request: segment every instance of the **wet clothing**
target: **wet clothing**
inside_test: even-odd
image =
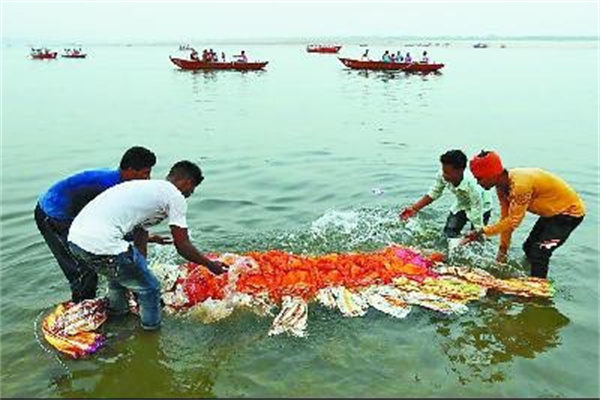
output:
[[[131,244],[126,251],[114,256],[93,255],[73,243],[69,243],[71,252],[79,259],[91,266],[97,273],[107,277],[109,290],[108,297],[109,311],[114,314],[124,314],[128,312],[129,308],[127,296],[127,290],[134,292],[140,307],[140,317],[143,329],[152,330],[159,328],[161,321],[160,282],[149,269],[145,257]]]
[[[451,207],[449,218],[462,212],[465,214],[465,218],[471,222],[475,229],[479,229],[485,225],[485,221],[483,220],[483,216],[486,212],[490,212],[492,208],[491,196],[489,192],[482,189],[477,183],[471,175],[465,172],[462,180],[458,186],[454,186],[452,183],[446,182],[441,174],[438,175],[435,182],[432,186],[427,194],[434,201],[441,197],[443,193],[446,189],[452,193],[455,197],[455,201]],[[466,220],[460,224],[450,224],[459,226],[458,234],[466,222]],[[448,236],[452,238],[457,236]],[[455,231],[454,227],[451,231]],[[446,227],[443,231],[446,232]],[[445,225],[448,226],[449,222]]]
[[[535,224],[532,230],[523,245],[523,250],[531,266],[531,270],[530,275],[534,277],[547,278],[548,269],[550,258],[553,252],[564,243],[571,233],[582,221],[584,217],[575,217],[562,214],[551,217],[540,217]]]
[[[585,214],[585,206],[579,195],[565,181],[553,174],[544,170],[536,168],[516,168],[508,171],[510,184],[508,195],[497,188],[497,193],[501,209],[501,219],[496,224],[484,227],[483,232],[488,236],[501,234],[500,249],[506,251],[509,247],[512,233],[522,221],[527,211],[540,216],[523,247],[528,260],[532,265],[531,275],[539,277],[546,277],[548,269],[549,260],[554,250],[562,245],[572,232],[581,222]]]
[[[447,238],[455,238],[460,237],[462,229],[469,220],[465,211],[460,211],[456,213],[449,213],[446,223],[443,230],[444,236]],[[491,216],[491,209],[484,212],[482,220],[483,224],[487,224]],[[471,221],[471,230],[476,229],[474,224]]]
[[[76,259],[69,250],[67,243],[67,236],[70,223],[57,221],[45,214],[39,205],[35,209],[34,216],[37,226],[45,241],[58,263],[68,281],[71,289],[71,300],[77,303],[83,300],[96,298],[96,294],[98,278],[95,271]]]
[[[121,182],[120,171],[113,169],[97,169],[83,171],[59,181],[53,185],[45,192],[40,195],[34,213],[36,224],[46,243],[70,284],[72,301],[77,302],[87,299],[95,298],[96,294],[98,277],[95,271],[73,257],[67,245],[67,236],[72,221],[85,205],[103,191]]]

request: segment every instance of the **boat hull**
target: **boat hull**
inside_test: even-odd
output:
[[[401,63],[377,61],[366,61],[343,58],[339,57],[340,62],[351,69],[366,70],[398,71],[402,71],[414,73],[426,73],[438,71],[445,66],[443,64],[407,63]]]
[[[208,62],[197,60],[189,60],[170,57],[171,62],[183,70],[234,70],[238,71],[257,70],[262,70],[269,62]]]
[[[342,46],[333,46],[329,47],[307,47],[306,51],[310,53],[323,53],[334,54],[339,52]]]
[[[41,54],[35,54],[37,55],[32,54],[31,57],[33,59],[41,60],[48,59],[56,59],[57,55],[57,52],[51,52],[53,53]]]

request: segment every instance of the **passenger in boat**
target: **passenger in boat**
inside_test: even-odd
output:
[[[211,61],[210,60],[209,57],[209,53],[207,49],[204,49],[202,55],[202,61],[207,62]]]
[[[479,229],[487,223],[491,215],[491,197],[489,192],[483,190],[469,172],[465,173],[467,165],[467,156],[460,150],[450,150],[440,156],[441,170],[429,192],[411,206],[404,208],[400,214],[401,220],[406,220],[413,216],[419,211],[441,197],[445,189],[452,193],[456,199],[452,205],[443,230],[444,238],[459,238],[461,231],[468,221],[471,225],[471,229]]]
[[[397,62],[395,53],[391,53],[390,56],[390,62],[395,63]]]
[[[410,52],[407,52],[405,57],[404,60],[405,63],[412,63],[412,58],[410,54]]]
[[[226,61],[226,56],[224,52],[222,52],[221,55],[221,59],[224,64]]]
[[[366,49],[364,53],[361,58],[361,60],[368,61],[370,60],[368,53],[369,55],[369,49]]]
[[[241,51],[240,55],[237,55],[237,62],[247,63],[248,61],[247,54],[246,56],[245,50],[241,50]]]
[[[50,188],[40,195],[34,213],[36,225],[70,285],[71,291],[71,300],[76,303],[86,299],[92,299],[96,297],[97,283],[97,274],[85,264],[77,261],[68,249],[67,242],[67,235],[73,220],[85,205],[105,190],[122,182],[138,179],[149,179],[152,167],[156,164],[156,158],[153,152],[145,148],[136,146],[129,149],[124,153],[121,159],[119,169],[95,169],[83,171],[70,176],[53,184]],[[162,243],[163,238],[156,236],[150,240]]]
[[[194,49],[192,47],[190,55],[190,59],[195,61],[199,61],[198,52]]]
[[[160,282],[147,266],[146,253],[149,234],[147,229],[167,219],[176,249],[179,255],[191,262],[206,266],[213,274],[221,274],[227,271],[228,266],[222,262],[210,260],[191,243],[188,232],[186,198],[190,197],[204,179],[200,166],[184,159],[174,164],[164,180],[141,180],[123,183],[110,188],[86,205],[73,221],[68,236],[69,249],[78,259],[91,266],[99,273],[107,277],[109,290],[108,297],[110,313],[120,315],[128,313],[127,290],[132,291],[137,297],[140,307],[141,327],[146,330],[157,330],[161,324],[161,290]],[[134,232],[136,246],[132,246],[126,239],[126,232]]]
[[[429,62],[429,58],[427,54],[427,51],[424,51],[422,55],[421,62],[421,63],[428,64]]]
[[[520,225],[528,211],[539,216],[528,237],[522,247],[530,266],[530,275],[534,277],[547,278],[550,259],[554,251],[563,245],[573,231],[580,225],[585,215],[585,206],[579,194],[561,178],[540,168],[515,168],[508,170],[504,167],[498,154],[491,151],[483,151],[470,160],[470,169],[480,185],[487,190],[495,187],[501,210],[501,218],[496,224],[484,226],[466,234],[466,241],[474,240],[484,236],[500,235],[500,243],[496,260],[505,263],[513,231]]]
[[[381,61],[388,63],[392,61],[391,60],[390,55],[388,50],[386,50],[382,56],[381,59]]]
[[[405,60],[404,59],[402,55],[400,50],[398,50],[396,56],[396,61],[400,63],[401,63]]]

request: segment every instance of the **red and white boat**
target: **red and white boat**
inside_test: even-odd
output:
[[[421,63],[417,62],[409,63],[401,63],[366,60],[358,60],[338,57],[340,61],[346,66],[352,69],[365,70],[376,70],[403,71],[413,73],[427,73],[439,71],[445,65],[440,63]]]
[[[334,45],[336,46],[328,45],[309,45],[306,47],[306,51],[310,53],[338,53],[342,46]]]
[[[263,62],[241,62],[237,61],[231,62],[213,62],[198,60],[183,59],[179,58],[169,57],[171,62],[183,70],[234,70],[238,71],[261,70],[269,63],[267,61]]]
[[[56,52],[52,52],[47,49],[41,50],[42,49],[38,50],[34,50],[30,55],[31,58],[34,59],[42,60],[47,59],[56,59],[58,53]]]

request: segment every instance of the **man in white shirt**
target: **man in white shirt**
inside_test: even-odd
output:
[[[130,290],[136,294],[140,307],[140,315],[143,329],[152,330],[159,328],[161,320],[160,283],[147,266],[146,257],[148,234],[147,228],[168,219],[173,241],[179,254],[188,261],[204,265],[214,273],[219,274],[227,271],[227,266],[217,261],[210,261],[189,240],[186,217],[187,205],[185,198],[189,197],[204,178],[199,167],[190,161],[180,161],[174,164],[165,180],[132,181],[119,184],[103,192],[83,208],[73,221],[68,236],[69,247],[75,256],[98,272],[108,277],[109,295],[109,310],[116,315],[126,313],[128,309],[126,291]],[[135,247],[131,244],[125,238],[129,233],[133,233]]]
[[[464,174],[467,164],[466,155],[460,150],[450,150],[440,156],[440,161],[442,165],[442,172],[437,178],[430,191],[414,204],[403,209],[400,215],[401,220],[406,220],[414,215],[420,210],[439,198],[446,188],[455,195],[456,199],[450,210],[443,232],[446,238],[457,238],[467,221],[471,222],[472,227],[478,229],[488,223],[491,213],[491,200],[489,192],[482,189],[471,175]]]

